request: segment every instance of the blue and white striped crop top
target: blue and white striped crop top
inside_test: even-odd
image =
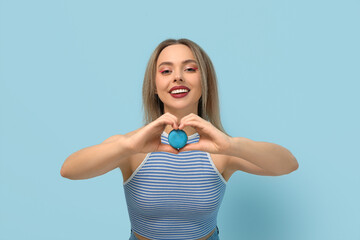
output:
[[[165,152],[154,152],[148,153],[144,160],[124,184],[124,189],[132,230],[136,233],[147,238],[157,240],[192,240],[201,238],[209,234],[217,225],[217,214],[225,192],[226,186],[226,182],[222,175],[219,173],[212,160],[209,153],[201,151],[189,151],[176,154]],[[188,137],[187,143],[194,143],[199,141],[199,134],[196,133]],[[164,131],[161,136],[162,143],[168,144],[168,134]]]

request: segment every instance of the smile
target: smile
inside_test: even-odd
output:
[[[182,98],[186,96],[190,91],[190,89],[188,87],[184,86],[175,86],[171,88],[169,92],[172,97],[177,98]]]
[[[186,91],[186,93],[190,91],[187,89],[177,89],[172,91],[171,90],[171,94],[185,93]]]
[[[186,91],[183,91],[179,92],[179,90],[175,90],[170,93],[172,97],[176,98],[180,98],[185,97],[188,93],[187,89]],[[178,93],[175,92],[178,91]]]

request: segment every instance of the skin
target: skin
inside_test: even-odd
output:
[[[198,103],[201,96],[201,76],[196,60],[191,51],[187,46],[181,44],[177,44],[166,47],[160,54],[157,61],[156,78],[156,93],[164,104],[164,112],[169,113],[175,116],[177,121],[192,113],[196,115],[198,114]],[[191,90],[184,98],[174,98],[169,94],[169,90],[175,86],[186,86]],[[186,126],[184,130],[188,136],[196,132],[196,130],[190,126]],[[173,129],[168,125],[164,131],[168,133]]]
[[[174,128],[184,130],[188,136],[196,132],[200,134],[200,139],[197,143],[189,144],[182,148],[179,152],[194,150],[199,150],[211,153],[212,159],[217,163],[215,167],[223,169],[222,173],[228,179],[235,171],[243,169],[248,172],[256,173],[262,175],[276,176],[292,172],[298,168],[298,164],[295,158],[288,150],[277,144],[262,142],[258,142],[245,138],[233,138],[226,135],[215,127],[209,122],[198,116],[198,103],[201,96],[201,76],[195,59],[190,49],[184,45],[179,44],[166,47],[160,54],[157,62],[156,85],[156,93],[164,104],[164,112],[168,114],[176,123],[171,125],[166,125],[165,131],[168,133]],[[180,85],[190,87],[190,91],[184,98],[174,98],[169,94],[169,90],[174,86]],[[215,230],[200,240],[207,239]],[[138,238],[142,240],[147,239],[140,236],[135,233]],[[252,159],[252,161],[248,161],[244,159]]]
[[[61,169],[61,176],[71,179],[85,179],[95,177],[106,173],[118,167],[122,172],[125,181],[131,176],[144,159],[147,153],[161,151],[177,154],[184,151],[197,150],[209,152],[216,168],[227,182],[236,170],[258,175],[271,176],[278,176],[290,173],[298,168],[298,163],[294,156],[285,148],[274,143],[255,141],[242,137],[231,137],[226,135],[207,121],[198,116],[197,108],[201,93],[201,76],[196,64],[195,59],[190,49],[184,45],[178,44],[166,47],[160,54],[157,61],[156,86],[156,93],[164,104],[164,114],[149,124],[124,135],[113,135],[100,144],[82,149],[70,155],[64,163]],[[199,142],[188,144],[179,151],[166,144],[161,143],[160,137],[163,131],[168,133],[173,129],[183,129],[188,136],[197,132],[200,136]],[[190,89],[188,95],[182,98],[173,98],[168,91],[174,86],[183,85]],[[138,239],[143,240],[148,239],[135,233]],[[198,240],[206,240],[212,233],[211,233]]]
[[[201,96],[201,77],[196,60],[191,51],[187,46],[179,44],[166,47],[160,54],[157,61],[156,78],[156,93],[164,104],[164,111],[168,117],[173,119],[176,123],[172,125],[166,125],[164,131],[168,133],[174,128],[184,130],[188,136],[189,136],[197,132],[195,128],[191,124],[189,116],[198,115],[198,103]],[[175,98],[170,95],[169,90],[175,86],[185,86],[190,89],[189,93],[183,98]],[[210,234],[198,240],[204,240],[211,236],[215,230],[215,228]],[[135,233],[134,234],[141,240],[146,240],[148,239]],[[181,128],[177,128],[181,125]]]

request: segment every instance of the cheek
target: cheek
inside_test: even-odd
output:
[[[165,85],[164,81],[161,81],[161,79],[156,78],[155,83],[155,87],[156,91],[158,94],[159,95],[163,95],[164,90],[167,90],[167,86]]]
[[[201,97],[202,93],[202,84],[201,77],[199,77],[197,84],[198,82],[198,93]]]
[[[200,92],[201,90],[202,84],[201,79],[200,75],[199,77],[198,75],[197,77],[193,79],[193,82],[197,89],[199,89]]]
[[[162,81],[158,78],[160,77],[156,76],[155,81],[155,85],[158,89],[159,87],[160,85],[161,87],[161,83]]]

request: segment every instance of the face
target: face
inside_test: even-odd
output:
[[[181,44],[174,45],[171,45],[163,49],[158,58],[156,66],[156,92],[163,103],[165,112],[181,110],[191,112],[197,112],[198,102],[201,96],[201,75],[198,68],[198,64],[189,47]]]

